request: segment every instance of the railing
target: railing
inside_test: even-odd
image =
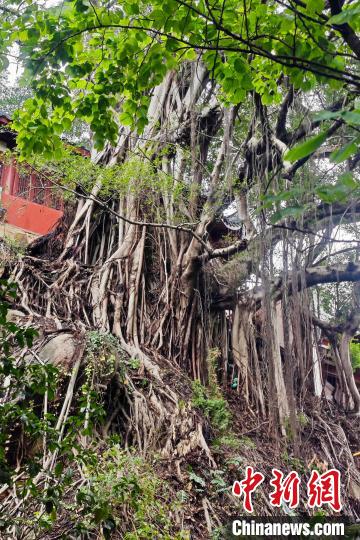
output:
[[[6,213],[4,217],[6,223],[36,234],[45,234],[54,228],[54,227],[63,214],[63,201],[56,188],[51,181],[35,173],[23,166],[19,171],[14,161],[13,163],[0,165],[1,191],[1,205],[4,209]]]
[[[50,180],[45,179],[38,175],[24,171],[16,171],[14,177],[9,194],[18,197],[28,200],[35,203],[59,210],[63,211],[63,201],[61,196],[56,191],[56,186],[54,186]]]

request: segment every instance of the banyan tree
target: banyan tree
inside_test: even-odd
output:
[[[360,393],[351,359],[351,346],[359,328],[359,118],[359,2],[197,1],[167,0],[163,2],[72,0],[50,7],[37,3],[2,2],[3,58],[17,47],[32,94],[14,118],[19,154],[66,195],[66,213],[53,231],[31,244],[21,258],[8,266],[7,275],[18,287],[17,308],[33,321],[52,320],[58,332],[70,331],[81,337],[91,330],[113,337],[125,356],[137,363],[120,382],[113,372],[104,395],[106,406],[106,434],[121,433],[126,447],[135,447],[144,457],[156,449],[181,479],[190,454],[205,456],[210,468],[217,466],[207,419],[193,404],[192,393],[196,385],[241,405],[241,410],[276,448],[286,444],[295,457],[301,455],[312,436],[303,424],[304,416],[316,431],[319,453],[330,467],[345,470],[350,488],[345,497],[346,513],[359,517],[360,476],[353,455],[360,410]],[[60,154],[73,121],[80,119],[91,127],[92,160],[83,167],[69,148]],[[325,337],[329,345],[326,354],[334,367],[331,386],[327,378],[322,341]],[[331,299],[335,289],[340,292],[336,314]],[[345,424],[355,430],[355,441],[346,433]],[[139,385],[139,374],[149,382],[144,386]],[[203,511],[212,520],[211,505]],[[79,372],[87,366],[85,354]]]

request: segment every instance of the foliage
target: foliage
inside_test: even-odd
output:
[[[14,113],[22,106],[23,102],[31,96],[31,92],[28,87],[19,86],[10,82],[6,74],[0,74],[0,111],[7,114],[11,118]]]
[[[12,119],[17,110],[21,109],[25,101],[33,97],[31,89],[25,80],[23,84],[16,81],[13,82],[9,80],[9,74],[6,72],[2,74],[0,72],[0,111]],[[74,144],[78,146],[82,146],[88,148],[90,145],[89,129],[85,122],[75,118],[70,130],[63,133],[63,139],[68,143]]]
[[[221,431],[225,431],[229,427],[231,416],[226,400],[217,393],[209,391],[196,379],[192,384],[193,395],[192,402],[194,406],[198,407],[209,419],[214,429]]]
[[[360,343],[358,342],[352,341],[350,344],[350,354],[352,366],[354,371],[358,369],[360,369]]]
[[[322,132],[317,135],[296,146],[285,155],[285,159],[293,162],[308,156],[317,150],[325,140],[326,140],[327,136],[326,132]]]
[[[73,193],[80,187],[88,192],[97,180],[101,179],[103,195],[110,195],[111,189],[146,196],[146,203],[152,205],[160,188],[176,195],[184,192],[184,186],[161,170],[161,155],[151,164],[151,143],[141,159],[128,159],[122,166],[108,167],[106,172],[68,156],[63,161],[64,149],[61,138],[76,121],[89,122],[96,148],[103,148],[107,140],[116,144],[120,125],[123,130],[133,129],[135,137],[143,134],[148,143],[146,125],[150,121],[148,108],[153,90],[171,70],[188,70],[187,63],[200,57],[217,86],[217,99],[225,105],[244,103],[252,91],[260,96],[264,105],[270,107],[278,105],[284,98],[281,80],[286,80],[286,86],[293,85],[295,91],[310,92],[321,87],[333,92],[351,81],[355,91],[348,94],[340,110],[323,110],[314,117],[317,134],[300,141],[284,155],[285,162],[305,160],[315,154],[330,137],[337,122],[346,126],[345,142],[338,143],[331,153],[330,161],[340,165],[356,155],[359,140],[358,129],[360,115],[359,102],[355,97],[359,83],[351,49],[336,20],[348,20],[350,14],[357,13],[357,5],[344,5],[342,11],[334,16],[326,3],[321,0],[294,6],[271,1],[264,4],[259,0],[240,5],[235,1],[209,4],[168,0],[165,5],[157,0],[145,5],[139,0],[113,3],[110,8],[105,0],[98,2],[95,7],[87,0],[70,0],[60,7],[47,7],[43,2],[29,3],[15,14],[8,13],[2,24],[3,55],[17,41],[25,67],[24,82],[31,86],[32,95],[17,114],[15,126],[19,131],[18,143],[22,158],[40,154],[52,162],[48,168],[63,186],[66,177],[68,193]],[[287,219],[298,220],[320,201],[328,204],[345,201],[359,194],[359,181],[348,171],[337,179],[312,184],[310,193],[305,185],[302,194],[286,185],[265,192],[262,207],[273,210],[270,220],[273,225]],[[357,23],[352,19],[350,31],[356,31]],[[171,153],[171,147],[164,147],[164,153]],[[181,217],[174,216],[174,223],[181,222]]]
[[[347,46],[342,39],[341,28],[331,18],[322,0],[297,5],[295,11],[290,6],[280,9],[277,2],[252,1],[251,10],[247,2],[240,6],[236,0],[223,4],[218,1],[209,6],[205,3],[153,0],[150,4],[135,0],[124,3],[115,2],[110,9],[106,0],[98,1],[95,8],[88,0],[70,0],[60,8],[46,8],[42,2],[26,2],[24,8],[4,18],[1,29],[2,47],[4,53],[16,41],[26,62],[26,73],[34,92],[17,118],[16,126],[20,131],[18,142],[25,156],[37,152],[51,156],[61,151],[60,134],[69,128],[76,117],[90,123],[96,147],[101,148],[107,139],[115,143],[118,132],[117,120],[124,126],[136,127],[139,133],[143,132],[148,120],[149,91],[162,81],[168,71],[178,67],[182,62],[196,58],[196,51],[202,51],[204,62],[220,86],[223,100],[234,103],[242,102],[250,91],[256,90],[265,105],[279,103],[281,96],[276,81],[284,73],[298,89],[308,90],[324,79],[334,88],[350,80],[356,85],[351,63],[346,63]],[[345,7],[340,16],[346,18],[358,8]],[[119,97],[122,102],[121,112],[116,110]]]
[[[3,238],[4,246],[4,251],[6,250],[10,260],[14,260],[18,257],[23,255],[25,251],[26,245],[27,243],[25,239],[21,238],[14,237],[4,234]]]
[[[87,366],[91,366],[91,369],[97,370],[102,378],[113,374],[115,367],[115,355],[121,353],[118,341],[113,335],[101,333],[97,331],[89,331],[86,335],[86,346]]]
[[[43,363],[36,357],[17,355],[21,349],[30,347],[37,333],[30,328],[23,328],[7,320],[9,305],[8,300],[16,297],[16,285],[0,280],[0,345],[1,351],[0,374],[2,405],[0,419],[0,479],[2,485],[7,484],[17,490],[21,498],[22,512],[8,519],[6,513],[1,510],[0,531],[5,532],[9,525],[20,531],[24,525],[35,531],[50,531],[60,523],[65,512],[77,539],[100,530],[106,539],[115,531],[122,531],[123,538],[128,540],[153,538],[183,540],[188,538],[186,531],[177,531],[171,514],[179,507],[179,503],[169,503],[169,489],[165,481],[160,480],[155,471],[139,457],[120,448],[116,437],[107,441],[100,450],[93,429],[102,422],[104,417],[103,398],[97,383],[104,383],[114,372],[115,355],[119,352],[118,342],[113,336],[90,331],[87,336],[85,379],[78,391],[76,404],[64,425],[62,439],[56,427],[58,417],[53,402],[63,391],[64,377],[51,363]],[[16,469],[13,463],[20,439],[25,441],[27,452]],[[44,459],[49,451],[56,459],[54,468],[47,469]],[[38,481],[45,472],[46,483]],[[91,435],[88,445],[85,439]],[[74,481],[79,488],[74,490]]]
[[[333,283],[329,284],[326,284],[316,289],[316,293],[318,308],[320,311],[319,316],[334,323],[344,322],[351,312],[353,308],[352,301],[352,287],[347,283]]]
[[[355,102],[357,108],[349,110],[342,110],[334,112],[330,111],[324,111],[317,113],[316,118],[318,120],[339,120],[350,126],[355,128],[355,129],[352,139],[346,145],[336,149],[330,155],[330,160],[336,163],[341,163],[356,153],[360,139],[356,131],[356,126],[360,125],[360,110],[359,103]],[[328,130],[324,130],[305,141],[298,144],[285,154],[284,158],[289,161],[292,162],[305,158],[312,154],[321,147],[321,146],[327,139],[329,135]]]
[[[177,506],[169,502],[169,489],[165,482],[160,480],[150,465],[133,453],[128,453],[115,444],[99,456],[98,461],[88,467],[87,473],[88,483],[78,491],[76,501],[80,510],[81,520],[76,527],[79,532],[89,532],[101,523],[106,538],[110,537],[112,530],[122,530],[123,538],[127,540],[154,538],[165,540],[185,540],[189,535],[185,532],[176,532],[170,516]]]
[[[225,431],[229,426],[231,419],[231,414],[227,402],[222,395],[217,381],[216,368],[216,362],[220,352],[216,349],[210,349],[207,357],[208,375],[208,383],[207,387],[204,387],[199,380],[193,381],[192,386],[193,393],[192,402],[195,406],[200,408],[210,421],[213,428],[218,431],[221,432]]]
[[[296,185],[290,189],[285,189],[274,192],[270,190],[267,194],[261,197],[263,203],[259,209],[260,212],[266,209],[275,209],[271,216],[271,223],[275,224],[287,218],[292,218],[295,220],[302,217],[304,213],[315,209],[319,202],[330,204],[338,202],[344,202],[352,198],[357,198],[360,194],[360,183],[350,171],[340,174],[334,183],[330,182],[322,182],[314,183],[310,188],[305,184],[301,187]],[[311,142],[310,138],[304,145]]]
[[[190,470],[188,476],[189,476],[189,480],[195,482],[195,484],[198,484],[196,485],[201,487],[196,488],[201,491],[203,491],[202,487],[203,488],[205,488],[206,484],[206,482],[204,478],[196,474],[194,471]]]
[[[217,449],[222,449],[227,448],[235,450],[237,450],[240,448],[242,441],[236,436],[233,433],[229,432],[231,433],[227,433],[215,438],[212,444],[213,447]]]
[[[49,363],[45,363],[31,353],[27,355],[19,355],[19,350],[30,347],[37,332],[30,328],[22,328],[16,324],[7,320],[8,307],[8,298],[16,298],[16,285],[1,280],[0,313],[1,343],[1,361],[0,370],[1,392],[3,400],[0,421],[0,467],[2,483],[14,484],[22,492],[23,505],[29,505],[28,497],[31,493],[31,503],[45,504],[46,512],[35,512],[33,519],[28,520],[28,525],[48,529],[56,519],[56,510],[60,503],[63,492],[71,481],[73,469],[68,469],[63,473],[63,460],[74,459],[80,464],[93,456],[79,445],[78,436],[85,421],[84,410],[81,406],[82,400],[88,401],[88,397],[84,395],[79,397],[80,411],[68,417],[64,436],[61,440],[56,426],[57,420],[54,408],[50,405],[61,388],[61,376],[59,370]],[[47,451],[58,453],[58,463],[53,471],[48,471],[48,484],[38,486],[35,479],[43,471],[44,461]],[[18,447],[22,440],[32,459],[25,459],[15,471],[12,465],[17,458]],[[1,527],[4,531],[9,524],[4,514],[1,523]],[[10,521],[17,526],[22,524],[22,517]],[[17,486],[16,478],[26,478]]]
[[[9,442],[9,434],[15,422],[20,422],[21,428],[33,438],[43,430],[43,425],[29,406],[38,394],[44,395],[45,391],[54,394],[54,386],[56,379],[56,372],[51,367],[34,364],[27,365],[24,359],[20,361],[15,358],[12,353],[15,347],[30,347],[36,332],[30,328],[23,329],[7,319],[9,305],[8,300],[16,297],[16,285],[0,279],[0,385],[1,395],[5,394],[11,390],[15,397],[14,401],[6,402],[1,406],[0,425],[0,472],[1,482],[9,482],[11,477],[7,459],[7,446]],[[27,402],[23,401],[26,395]]]
[[[281,459],[282,461],[285,465],[293,470],[295,470],[300,473],[304,473],[308,472],[308,470],[305,463],[300,459],[296,457],[289,455],[288,451],[285,448],[281,454]]]
[[[145,160],[136,156],[121,164],[104,167],[81,155],[68,145],[62,145],[62,157],[49,159],[35,154],[29,157],[26,164],[20,162],[19,169],[29,173],[29,166],[46,180],[50,180],[62,195],[65,200],[74,200],[80,193],[89,194],[94,186],[101,183],[101,188],[98,197],[111,197],[115,190],[120,195],[132,195],[142,198],[144,211],[152,208],[159,191],[170,193],[176,203],[184,194],[184,184],[180,181],[175,181],[172,176],[159,170],[161,158],[155,161]],[[20,158],[19,153],[12,153],[6,159]],[[174,222],[181,220],[181,216],[174,214]]]

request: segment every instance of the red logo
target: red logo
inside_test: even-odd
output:
[[[240,497],[242,494],[244,497],[243,505],[245,510],[250,513],[254,512],[253,511],[252,498],[252,494],[255,490],[265,479],[264,475],[258,472],[254,472],[253,467],[249,466],[246,469],[246,474],[245,478],[241,482],[235,481],[233,485],[232,491],[234,495]]]
[[[299,503],[299,496],[300,478],[297,472],[291,471],[284,479],[284,473],[276,469],[272,469],[273,477],[269,484],[274,487],[274,491],[270,495],[270,504],[275,507],[280,507],[282,502],[288,503],[290,509],[292,509],[297,507]]]
[[[327,503],[334,511],[339,512],[342,507],[340,500],[340,472],[334,468],[321,474],[317,470],[313,470],[307,485],[307,505],[309,508],[320,507]],[[275,468],[272,471],[272,478],[269,483],[274,489],[269,495],[269,502],[274,507],[280,507],[283,503],[287,503],[290,509],[294,509],[299,505],[300,497],[300,476],[296,471],[292,471],[285,476],[283,472]],[[237,497],[243,497],[243,507],[248,512],[252,514],[253,510],[252,495],[257,488],[265,479],[262,473],[254,471],[253,467],[247,466],[245,473],[245,478],[240,481],[237,480],[233,483],[232,490],[233,495]]]
[[[327,503],[334,511],[340,511],[342,507],[340,500],[340,473],[337,469],[332,469],[320,475],[319,471],[313,470],[310,478],[307,484],[308,500],[308,505],[310,508],[319,507]]]

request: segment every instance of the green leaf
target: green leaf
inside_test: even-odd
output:
[[[84,1],[82,0],[77,0],[75,4],[75,7],[78,12],[82,13],[88,10],[89,9],[89,5],[86,5]]]
[[[346,23],[351,22],[356,15],[360,14],[360,3],[358,3],[358,5],[348,9],[342,10],[340,13],[333,16],[329,19],[328,23],[337,25]]]
[[[287,207],[283,209],[279,210],[272,215],[271,220],[270,220],[272,224],[274,224],[278,222],[287,217],[292,217],[296,218],[301,217],[304,211],[304,207],[302,206],[294,206],[292,207]]]
[[[339,179],[338,183],[345,187],[349,191],[353,191],[359,187],[359,184],[354,180],[353,175],[351,172],[347,172],[342,174],[339,178]]]
[[[331,204],[342,201],[350,197],[353,192],[359,187],[358,183],[354,180],[352,174],[349,172],[340,175],[338,182],[334,185],[326,185],[320,186],[315,190],[318,197],[324,202]]]
[[[287,161],[293,162],[308,156],[317,150],[323,143],[327,137],[327,132],[322,132],[317,135],[300,144],[297,145],[285,154],[284,159]]]
[[[306,9],[307,11],[312,14],[317,12],[320,13],[321,13],[324,8],[324,4],[325,4],[324,0],[310,0],[307,2]]]
[[[237,57],[234,62],[234,67],[237,72],[242,73],[246,70],[246,67],[244,61],[240,59],[242,58]]]
[[[61,474],[63,470],[63,464],[60,462],[58,462],[55,467],[54,469],[54,473],[56,477],[59,477]]]
[[[89,84],[87,80],[85,79],[81,79],[75,83],[77,84],[75,85],[77,89],[85,89],[88,84]]]
[[[193,481],[203,487],[206,487],[206,483],[204,479],[192,471],[190,471],[189,474],[189,479]]]
[[[264,202],[261,208],[271,208],[274,202],[278,202],[287,201],[292,198],[300,196],[302,194],[302,190],[298,187],[282,191],[275,193],[270,193],[263,196],[261,198]]]
[[[339,163],[347,159],[353,154],[357,151],[358,146],[357,141],[357,139],[352,141],[346,145],[332,152],[330,156],[330,160],[335,163]]]
[[[360,111],[353,110],[355,111],[346,111],[341,114],[341,115],[345,122],[349,124],[360,125]]]
[[[68,131],[71,129],[72,125],[72,123],[70,119],[66,117],[65,116],[62,120],[62,124],[63,130]]]
[[[132,126],[134,122],[134,118],[131,114],[127,112],[122,112],[124,113],[121,113],[119,118],[121,123],[125,126]]]
[[[324,111],[317,112],[314,116],[314,120],[319,121],[323,120],[327,120],[339,118],[339,115],[340,117],[342,111],[334,111],[322,110]]]

